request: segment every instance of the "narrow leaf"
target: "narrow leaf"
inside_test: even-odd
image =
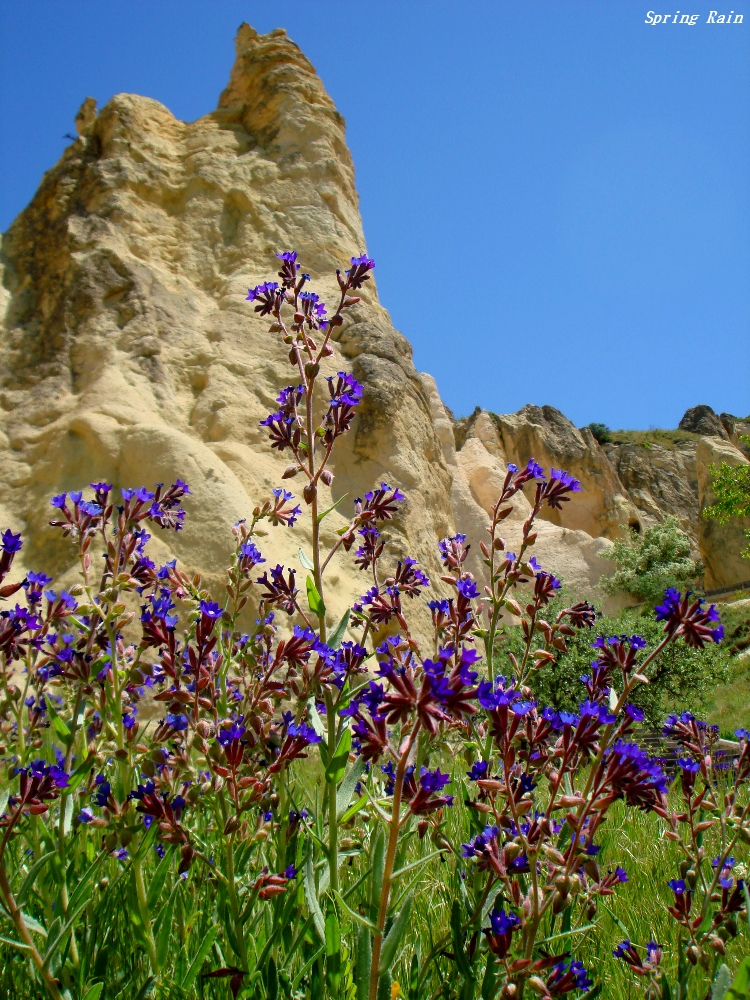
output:
[[[569,929],[548,937],[538,942],[538,945],[543,945],[556,940],[573,935],[585,932],[596,927],[597,923],[591,923],[584,926]]]
[[[349,494],[345,494],[331,506],[318,515],[318,523],[321,523],[322,519],[338,507]],[[348,531],[348,525],[343,529]]]
[[[442,851],[435,851],[413,862],[406,865],[394,872],[391,878],[392,882],[407,872],[424,864],[432,859],[441,855]]]
[[[313,563],[301,547],[300,547],[298,551],[298,555],[300,563],[305,570],[312,572],[314,569]]]
[[[349,907],[343,897],[337,893],[336,897],[341,906],[350,917],[364,928],[373,933],[377,933],[377,926],[358,912]]]
[[[396,958],[397,952],[408,925],[412,906],[413,894],[408,894],[399,913],[386,936],[382,946],[379,970],[381,976],[390,969]]]
[[[34,933],[37,933],[45,937],[47,936],[47,931],[41,923],[26,913],[22,913],[23,920],[28,930]]]
[[[319,618],[325,616],[325,605],[319,593],[311,576],[308,575],[306,579],[306,587],[308,603],[311,612]]]
[[[305,867],[304,882],[304,890],[306,901],[312,915],[315,926],[321,941],[325,944],[325,922],[321,908],[318,900],[314,876],[312,852],[308,855]]]
[[[347,608],[338,625],[333,633],[327,643],[332,649],[338,649],[342,642],[349,622],[351,611]]]
[[[69,727],[57,713],[52,703],[50,698],[45,698],[46,704],[47,712],[55,732],[60,740],[67,745],[71,742],[71,733]]]
[[[56,855],[56,851],[51,851],[36,860],[29,870],[19,891],[16,896],[16,902],[19,907],[22,907],[26,900],[27,896],[39,873],[51,858]]]
[[[338,821],[341,825],[349,821],[368,801],[367,796],[362,796],[346,810],[343,814],[338,817]]]
[[[26,944],[4,936],[0,935],[0,943],[13,947],[23,951],[30,951],[32,947]]]
[[[357,784],[365,766],[365,761],[360,757],[355,762],[345,776],[338,789],[336,799],[337,813],[340,822],[342,816],[348,809]],[[350,746],[351,744],[351,733],[350,735]]]
[[[2,816],[6,811],[10,795],[10,790],[7,788],[0,793],[0,816]]]
[[[385,851],[386,847],[384,829],[379,825],[372,846],[372,862],[371,905],[375,913],[379,909],[384,871],[385,863]]]
[[[343,731],[334,755],[329,762],[325,773],[326,781],[337,785],[343,777],[351,748],[352,740],[351,728],[347,726]]]
[[[147,895],[147,907],[149,911],[153,910],[157,903],[163,887],[164,882],[169,871],[175,848],[172,846],[166,852],[164,856],[160,861],[151,880]]]
[[[188,969],[181,985],[183,990],[187,993],[191,990],[203,964],[209,953],[219,932],[219,924],[214,924],[208,931]]]
[[[83,1000],[99,1000],[105,984],[101,982],[93,984],[84,995]]]
[[[354,980],[356,988],[356,1000],[368,1000],[369,994],[369,982],[371,969],[372,945],[370,933],[365,926],[359,930],[356,953],[356,962],[354,972]]]
[[[68,793],[72,793],[80,784],[94,765],[96,759],[96,755],[92,754],[83,761],[71,774],[65,790]]]
[[[157,965],[160,970],[164,967],[168,953],[174,907],[177,899],[178,885],[173,890],[169,898],[162,908],[156,921],[154,927],[156,939]]]
[[[453,950],[457,967],[461,975],[465,979],[472,979],[471,967],[465,953],[464,949],[461,914],[461,908],[458,900],[454,900],[451,913],[451,927]]]
[[[732,984],[732,979],[730,971],[726,964],[722,964],[719,969],[712,985],[711,996],[711,1000],[724,1000],[727,992]]]

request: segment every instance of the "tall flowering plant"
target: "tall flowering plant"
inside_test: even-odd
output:
[[[147,553],[152,531],[182,531],[191,492],[186,482],[116,490],[105,481],[52,497],[53,526],[76,546],[82,581],[65,591],[41,571],[5,584],[23,540],[7,529],[0,540],[0,635],[4,777],[0,802],[0,897],[3,947],[48,996],[93,999],[110,995],[322,997],[385,1000],[392,996],[514,998],[603,992],[595,965],[586,966],[575,948],[629,878],[605,825],[615,808],[650,813],[679,853],[664,904],[676,930],[674,945],[623,939],[614,954],[648,997],[684,998],[716,977],[748,911],[738,854],[750,840],[748,734],[741,730],[736,756],[722,759],[715,732],[688,715],[667,720],[667,737],[680,748],[673,765],[655,759],[637,742],[642,715],[630,698],[666,646],[677,641],[699,648],[723,637],[715,607],[670,590],[657,611],[664,637],[652,651],[637,634],[596,640],[577,712],[556,712],[534,698],[534,675],[596,618],[587,601],[548,613],[562,583],[533,556],[536,518],[571,501],[581,484],[564,470],[509,466],[482,545],[486,586],[465,569],[469,547],[462,533],[436,541],[443,572],[432,582],[413,558],[389,559],[387,530],[407,499],[399,488],[381,482],[357,501],[328,551],[321,540],[320,484],[331,486],[334,445],[352,426],[365,390],[347,371],[323,377],[321,363],[333,355],[331,340],[375,266],[365,254],[337,275],[339,299],[331,316],[292,251],[283,251],[278,276],[250,290],[247,299],[285,345],[294,377],[263,422],[272,447],[290,458],[282,479],[302,482],[300,501],[282,485],[233,528],[235,545],[221,603],[173,560],[158,567]],[[303,587],[294,568],[274,563],[267,548],[268,529],[290,530],[309,515],[313,543]],[[367,581],[336,628],[327,622],[325,576],[334,560],[349,558]],[[500,531],[522,489],[532,500],[517,553],[509,552]],[[427,876],[451,890],[436,925],[424,928],[419,890]],[[523,652],[503,658],[500,639],[509,615],[522,623]],[[427,595],[433,630],[427,643],[413,627],[412,608]],[[128,921],[128,959],[110,932],[125,911]]]

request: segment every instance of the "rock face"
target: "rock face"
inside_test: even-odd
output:
[[[679,518],[683,529],[690,537],[694,547],[698,550],[698,479],[695,450],[697,442],[686,442],[669,448],[653,443],[647,449],[635,443],[606,443],[603,448],[624,489],[637,509],[640,521],[646,527],[661,521],[666,514],[673,514]]]
[[[699,521],[699,537],[700,549],[705,567],[705,589],[730,587],[750,579],[750,562],[739,555],[747,547],[747,541],[743,531],[750,528],[750,518],[733,518],[723,526],[714,520],[701,517]],[[711,489],[710,466],[719,466],[724,463],[732,467],[749,462],[742,453],[730,443],[715,437],[702,437],[696,449],[696,457],[699,487],[700,510],[716,501]]]
[[[295,247],[323,297],[334,295],[336,269],[365,248],[351,158],[345,142],[344,124],[310,63],[281,30],[262,36],[244,24],[237,35],[237,59],[217,110],[193,123],[182,123],[157,101],[130,95],[116,95],[97,116],[89,99],[77,117],[80,136],[45,176],[37,194],[3,238],[0,361],[0,521],[25,532],[24,566],[73,572],[68,549],[58,544],[48,526],[50,494],[104,478],[118,486],[187,479],[194,493],[185,532],[157,539],[163,555],[174,554],[217,584],[233,542],[228,528],[278,485],[287,457],[272,453],[259,422],[273,407],[278,390],[294,378],[282,345],[244,299],[248,288],[273,275],[276,249]],[[337,456],[331,503],[348,493],[342,509],[349,513],[351,500],[382,479],[403,487],[412,495],[393,530],[397,551],[414,551],[437,576],[435,541],[451,529],[450,478],[408,342],[394,329],[370,281],[326,367],[329,374],[346,365],[368,387],[356,427]],[[329,579],[328,603],[334,617],[364,584],[349,559]],[[303,529],[275,530],[275,555],[297,564],[297,547],[310,545]],[[336,512],[326,519],[328,542],[344,518]]]
[[[104,478],[118,487],[186,479],[194,492],[184,533],[156,538],[154,558],[177,557],[218,589],[232,543],[229,527],[279,484],[287,457],[272,451],[259,422],[273,408],[279,389],[294,379],[284,347],[245,301],[246,289],[272,276],[276,250],[294,247],[324,298],[337,294],[334,270],[365,249],[353,168],[341,118],[308,60],[281,29],[262,36],[244,24],[237,35],[237,58],[217,110],[192,123],[178,122],[166,107],[149,98],[118,94],[99,112],[88,97],[74,120],[79,137],[45,176],[33,200],[4,235],[0,255],[0,526],[24,531],[19,569],[52,569],[68,583],[77,575],[70,551],[48,527],[50,495]],[[366,385],[356,424],[336,453],[330,502],[344,501],[324,522],[323,541],[332,543],[353,499],[382,480],[406,490],[408,502],[389,530],[397,556],[408,552],[420,560],[441,592],[435,541],[458,528],[472,541],[471,568],[481,580],[484,573],[478,546],[510,461],[522,465],[530,458],[574,473],[585,491],[540,527],[535,555],[582,596],[595,596],[599,577],[613,568],[606,556],[623,525],[639,526],[678,509],[697,537],[698,492],[710,455],[696,463],[691,452],[641,462],[639,456],[600,447],[589,430],[578,430],[554,407],[526,406],[516,414],[497,416],[480,411],[454,425],[431,378],[414,371],[409,342],[394,329],[371,280],[337,336],[334,356],[325,362],[324,375],[345,367]],[[368,584],[345,557],[326,576],[326,602],[333,621]],[[690,421],[736,454],[742,428],[699,407]],[[277,528],[269,555],[299,568],[298,547],[310,548],[303,521],[292,531]],[[720,536],[715,525],[700,536],[711,551],[712,580],[723,579]],[[512,549],[529,507],[523,497],[505,532]]]

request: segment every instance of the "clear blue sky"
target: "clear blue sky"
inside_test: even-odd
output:
[[[262,32],[282,25],[310,58],[347,121],[369,251],[375,257],[381,300],[414,347],[415,364],[435,375],[445,401],[461,416],[479,405],[503,413],[529,402],[554,404],[580,425],[596,420],[617,428],[675,427],[686,407],[702,403],[743,416],[750,412],[750,2],[734,0],[732,9],[745,15],[744,25],[706,25],[709,4],[694,4],[698,25],[644,24],[650,4],[626,0],[461,0],[241,2],[234,0],[0,0],[0,229],[4,230],[31,197],[43,172],[60,156],[82,98],[91,94],[103,105],[114,92],[137,92],[160,100],[182,119],[191,120],[213,109],[232,65],[234,32],[243,19]]]

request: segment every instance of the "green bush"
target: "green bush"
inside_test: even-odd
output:
[[[628,538],[618,539],[615,543],[610,557],[618,568],[613,575],[600,581],[603,591],[609,594],[625,593],[642,602],[655,603],[660,599],[667,588],[673,587],[679,590],[694,586],[702,573],[702,565],[691,557],[691,543],[676,517],[668,516],[661,523],[648,527],[642,536],[631,530]]]
[[[636,687],[632,700],[645,714],[647,722],[658,726],[668,713],[689,710],[700,716],[715,688],[727,681],[729,653],[720,646],[711,644],[702,650],[695,650],[682,643],[670,644],[649,670],[649,684]],[[643,614],[630,608],[615,617],[601,616],[591,630],[583,630],[567,641],[567,652],[559,654],[557,662],[544,666],[534,676],[534,692],[541,705],[550,705],[558,710],[574,710],[587,696],[580,678],[589,673],[595,651],[590,644],[599,636],[640,634],[652,649],[663,637],[663,625],[655,620],[653,611]],[[523,642],[520,628],[508,626],[501,640],[501,649],[517,656],[522,652]],[[558,598],[550,604],[545,619],[551,622],[566,602]]]
[[[611,441],[612,437],[609,428],[603,423],[597,422],[593,422],[588,425],[588,428],[600,445]]]

